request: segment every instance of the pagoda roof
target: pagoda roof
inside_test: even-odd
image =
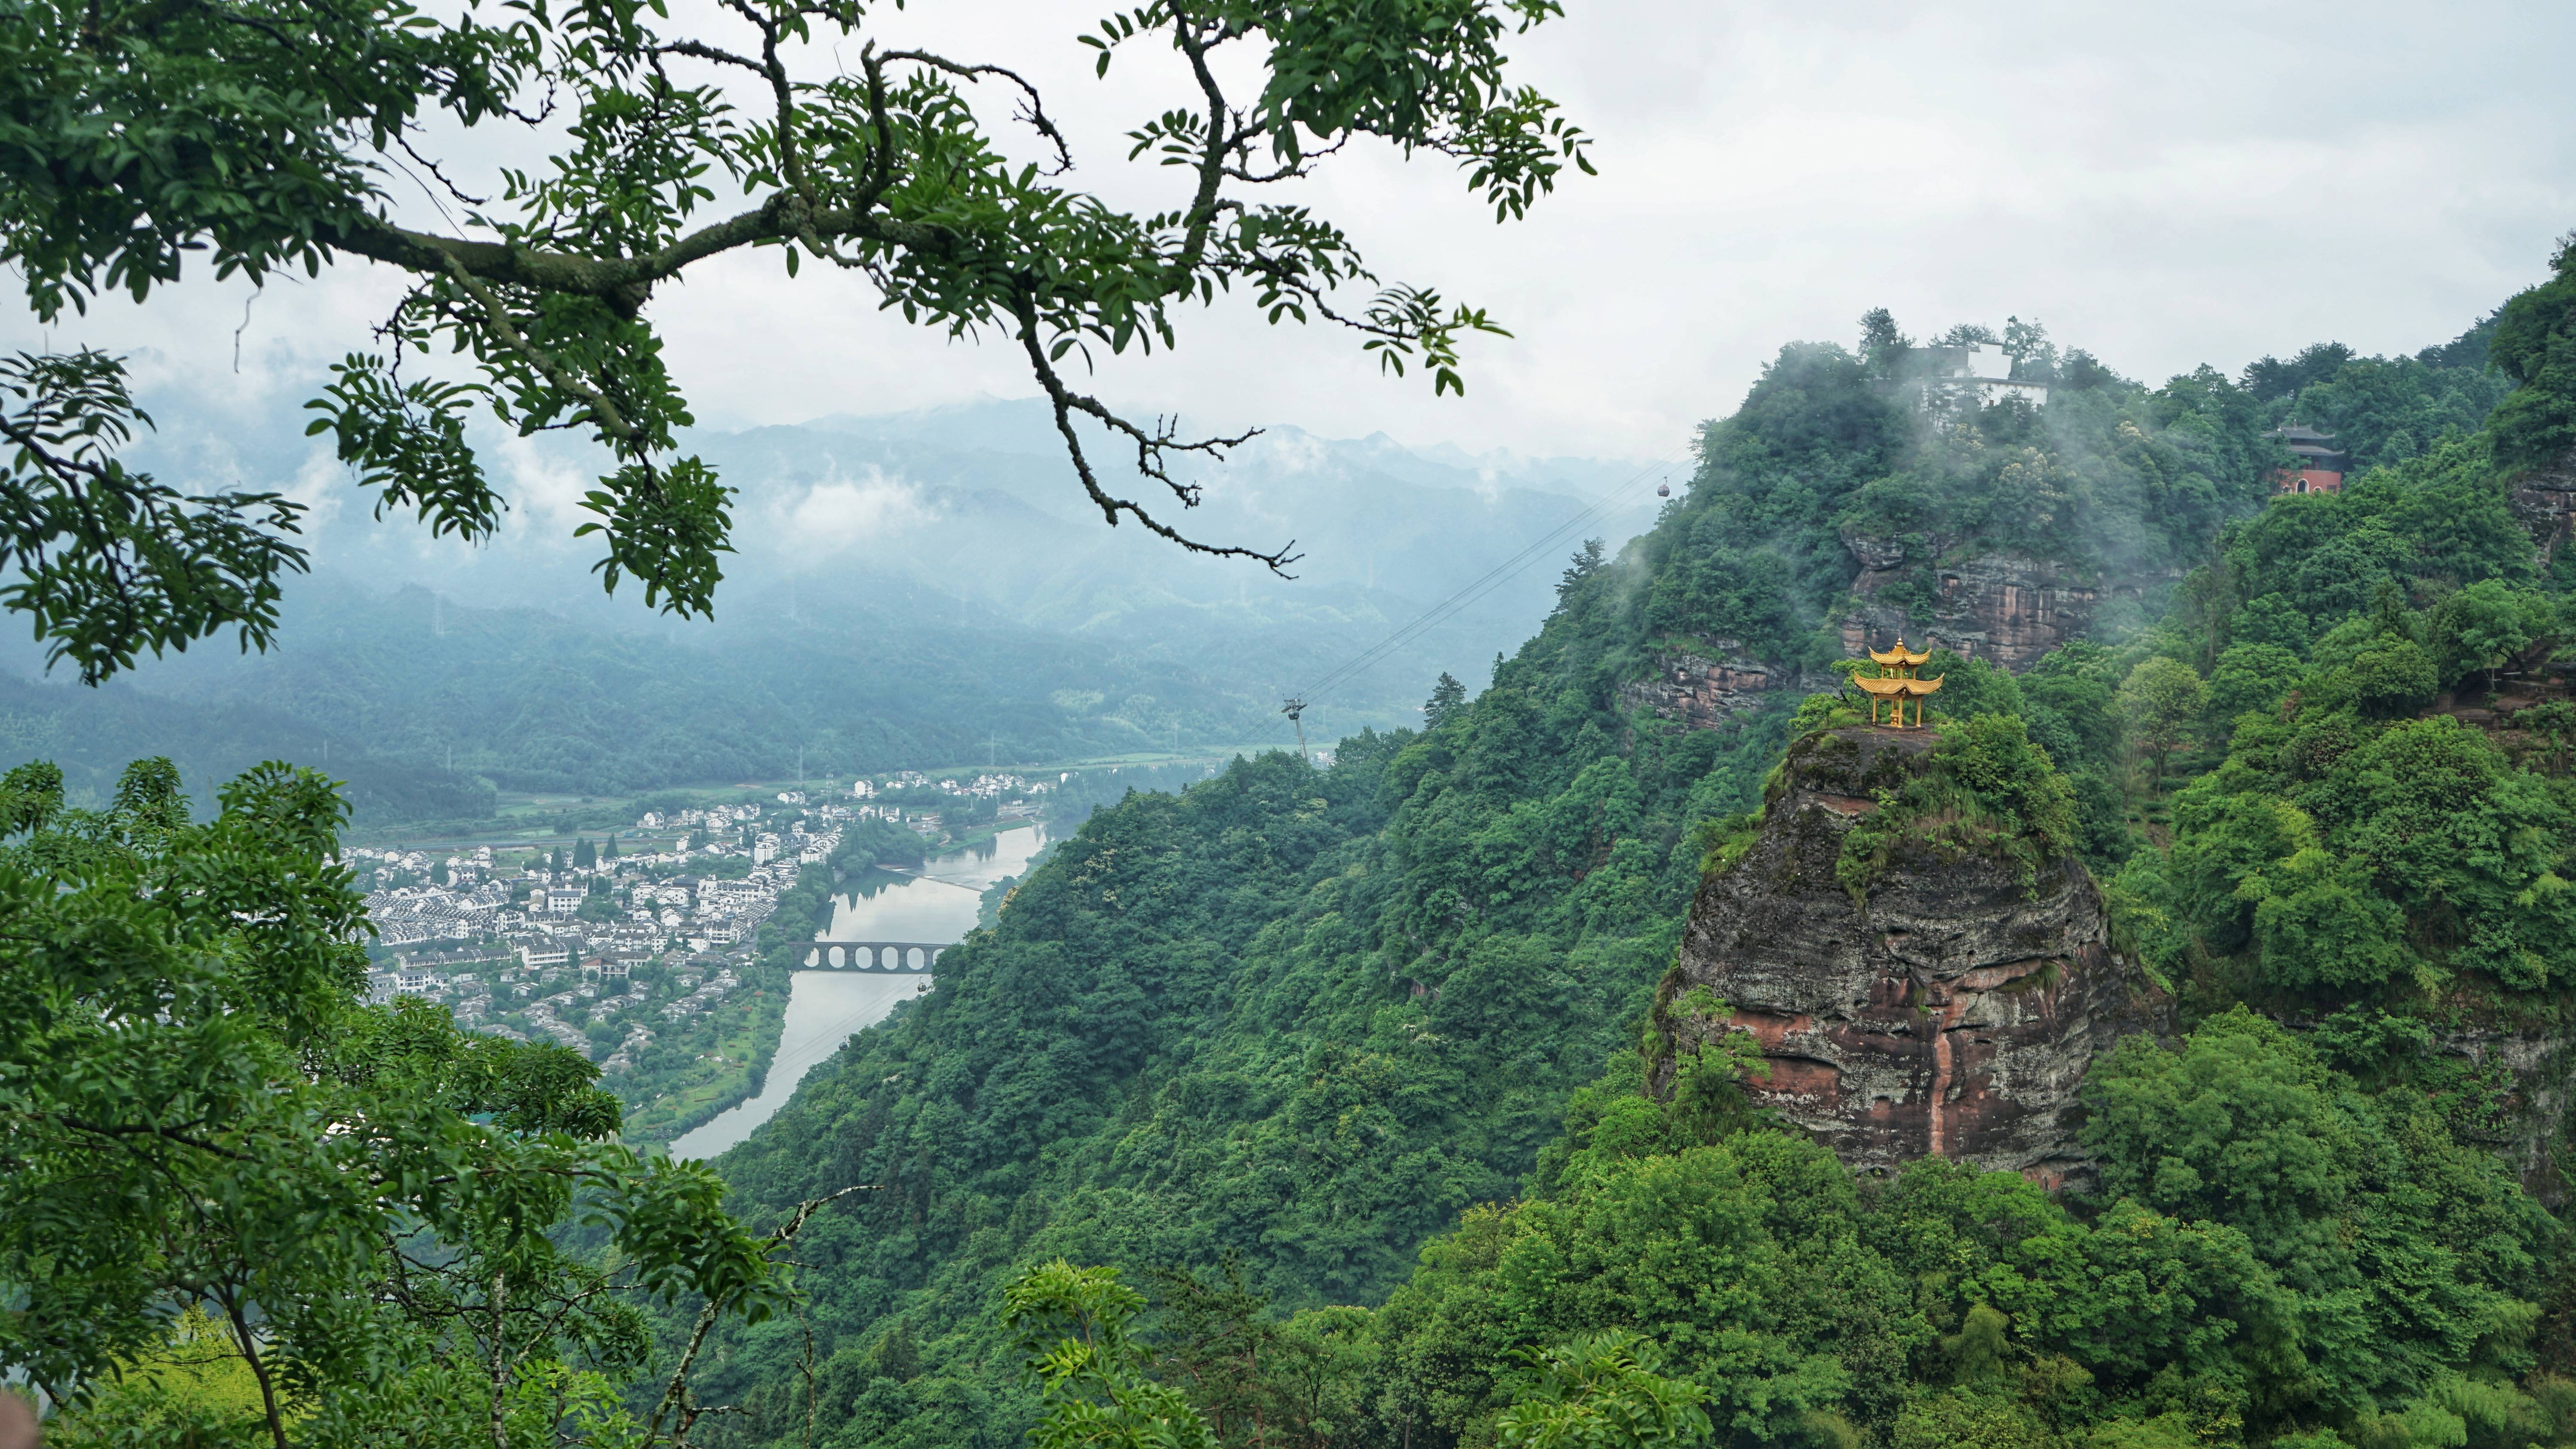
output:
[[[1918,697],[1938,692],[1944,682],[1945,676],[1928,679],[1918,678],[1871,678],[1854,676],[1852,683],[1867,693],[1878,696]]]
[[[1920,666],[1931,658],[1928,652],[1909,650],[1900,636],[1891,651],[1883,652],[1874,649],[1866,651],[1872,661],[1883,666],[1897,665]]]

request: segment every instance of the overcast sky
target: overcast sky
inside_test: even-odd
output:
[[[1886,304],[1914,334],[2019,314],[2131,375],[2157,379],[2206,359],[2226,368],[2330,336],[2367,351],[2408,351],[2446,338],[2543,271],[2552,238],[2576,226],[2576,5],[2558,3],[2098,5],[1567,0],[1568,16],[1515,43],[1523,70],[1596,136],[1599,178],[1573,177],[1526,222],[1498,227],[1443,161],[1365,154],[1338,164],[1308,197],[1354,231],[1380,272],[1486,306],[1518,335],[1473,346],[1466,399],[1434,399],[1423,379],[1382,379],[1349,338],[1321,329],[1266,328],[1243,302],[1183,316],[1180,355],[1116,359],[1094,383],[1104,395],[1212,425],[1285,421],[1334,437],[1383,431],[1407,443],[1649,459],[1682,447],[1695,421],[1727,412],[1783,340],[1850,339],[1863,309]],[[877,311],[861,283],[814,268],[790,283],[771,252],[723,261],[656,297],[655,312],[703,421],[734,426],[1033,393],[1007,346],[951,343]],[[111,303],[51,338],[144,349],[148,382],[210,386],[244,407],[294,409],[392,294],[393,279],[351,263],[315,282],[271,287],[242,326],[245,288],[199,284],[139,315]],[[1170,98],[1148,57],[1096,82],[1072,37],[1093,9],[1027,0],[919,0],[895,21],[959,54],[1010,61],[1041,77],[1077,144],[1078,181],[1127,204],[1168,203],[1175,174],[1126,166],[1117,133]],[[37,337],[21,308],[8,324],[12,346]]]

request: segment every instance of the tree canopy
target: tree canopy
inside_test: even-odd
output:
[[[422,9],[400,0],[38,1],[0,16],[0,250],[47,324],[111,289],[144,301],[197,267],[254,281],[358,258],[398,269],[409,284],[367,350],[352,350],[309,406],[378,505],[469,541],[490,534],[506,505],[468,439],[477,409],[520,431],[576,429],[605,446],[615,465],[585,496],[604,586],[636,579],[649,604],[688,615],[710,609],[727,546],[729,488],[677,439],[692,418],[651,320],[654,295],[716,257],[752,249],[851,279],[909,324],[1006,340],[1026,357],[1091,505],[1192,549],[1285,566],[1291,549],[1200,541],[1166,520],[1199,496],[1169,465],[1242,442],[1129,419],[1078,388],[1068,358],[1176,345],[1178,314],[1238,292],[1268,319],[1338,323],[1389,370],[1426,369],[1437,391],[1460,390],[1460,341],[1497,323],[1427,285],[1381,281],[1342,226],[1274,193],[1364,138],[1451,158],[1500,220],[1521,216],[1569,165],[1588,170],[1587,138],[1534,89],[1511,83],[1503,41],[1559,13],[1557,0],[1457,0],[1396,8],[1353,0],[1153,0],[1078,36],[1101,76],[1142,47],[1169,50],[1185,78],[1176,92],[1143,97],[1127,155],[1171,169],[1169,200],[1153,211],[1127,211],[1069,183],[1078,153],[1034,84],[998,60],[889,45],[856,0],[729,0],[686,22],[649,0]],[[79,349],[0,363],[0,434],[12,447],[0,554],[25,577],[3,598],[90,681],[227,628],[263,647],[273,632],[280,579],[302,567],[297,504],[270,489],[189,496],[119,465],[115,449],[144,424],[118,359]],[[1128,449],[1152,497],[1130,496],[1088,454],[1079,420]],[[431,192],[437,227],[396,204],[414,181]],[[1024,145],[987,128],[993,104],[1012,108]],[[496,155],[492,185],[473,180],[472,158]]]
[[[0,785],[0,1304],[0,1362],[58,1405],[56,1437],[67,1443],[182,1442],[508,1442],[624,1442],[635,1429],[621,1396],[653,1360],[644,1304],[687,1302],[704,1320],[765,1317],[787,1301],[775,1253],[817,1206],[799,1205],[766,1237],[748,1231],[722,1211],[723,1182],[701,1163],[646,1159],[617,1141],[620,1112],[589,1061],[563,1048],[460,1033],[442,1007],[362,1004],[364,916],[335,839],[346,810],[320,776],[272,764],[228,784],[215,818],[195,822],[167,761],[138,761],[104,811],[68,809],[50,766],[19,766]],[[653,1432],[686,1434],[697,1413],[683,1355],[665,1390],[640,1409]],[[193,1365],[224,1364],[246,1380],[233,1398],[184,1391]]]

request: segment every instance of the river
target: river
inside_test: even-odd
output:
[[[740,1142],[783,1107],[807,1072],[836,1053],[851,1035],[884,1019],[900,1001],[913,998],[930,981],[927,975],[817,970],[793,972],[780,1043],[759,1093],[671,1142],[674,1157],[711,1158]],[[1022,875],[1047,838],[1042,824],[1007,830],[980,848],[933,857],[915,873],[872,869],[848,881],[848,893],[837,897],[827,939],[956,942],[975,926],[982,891],[1004,877]]]

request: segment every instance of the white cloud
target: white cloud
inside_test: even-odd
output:
[[[292,500],[305,506],[303,525],[308,532],[317,532],[329,527],[341,518],[344,504],[354,489],[350,471],[328,447],[316,446],[309,450],[290,483],[278,490]]]
[[[779,503],[771,509],[781,544],[806,559],[860,545],[883,543],[936,515],[916,486],[871,466],[854,478],[830,477]]]
[[[1916,333],[2018,313],[2130,374],[2156,379],[2206,360],[2228,369],[2329,336],[2369,351],[2409,350],[2447,338],[2540,272],[2552,237],[2576,224],[2576,92],[2562,72],[2576,45],[2576,7],[2510,3],[2034,5],[1940,0],[1904,7],[1850,0],[1570,0],[1568,16],[1514,42],[1529,73],[1599,138],[1600,178],[1572,177],[1524,223],[1498,227],[1442,160],[1358,147],[1298,198],[1349,225],[1378,271],[1487,306],[1516,336],[1470,344],[1467,398],[1435,400],[1424,378],[1386,379],[1348,338],[1321,327],[1265,327],[1242,297],[1181,317],[1182,354],[1108,359],[1085,387],[1218,428],[1291,421],[1326,437],[1386,432],[1411,444],[1650,457],[1681,447],[1697,420],[1727,411],[1783,340],[1849,337],[1862,310],[1886,304]],[[1013,348],[909,329],[852,277],[812,268],[791,282],[769,252],[724,258],[657,296],[653,312],[701,418],[724,427],[1031,392]],[[383,313],[401,279],[354,263],[254,305],[238,377],[231,366],[244,289],[194,282],[144,316],[113,300],[54,335],[159,349],[156,376],[223,389],[246,406],[292,408]],[[1082,18],[1050,0],[970,0],[878,14],[904,40],[1013,63],[1038,79],[1084,162],[1074,179],[1125,205],[1168,205],[1174,173],[1124,162],[1123,131],[1165,101],[1154,56],[1123,54],[1105,85],[1071,38]]]
[[[542,548],[570,543],[572,530],[598,518],[581,504],[583,498],[598,485],[597,476],[537,439],[508,434],[479,445],[496,487],[509,501],[514,514],[504,519],[503,528],[523,543],[532,539]]]

